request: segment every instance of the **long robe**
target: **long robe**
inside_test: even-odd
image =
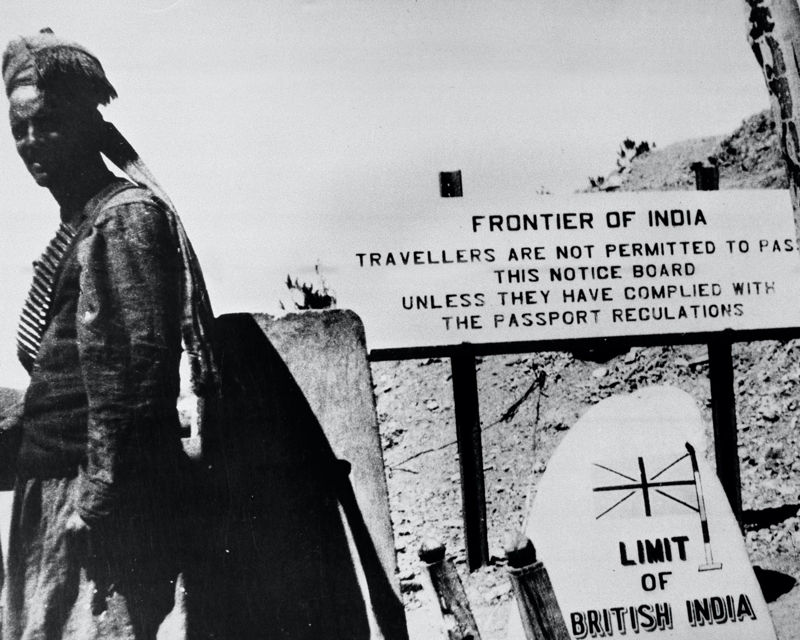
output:
[[[49,315],[24,401],[22,434],[9,545],[3,640],[98,639],[154,638],[159,624],[172,607],[180,559],[185,469],[176,404],[181,350],[180,268],[178,241],[169,216],[147,190],[116,180],[85,205],[76,234],[63,258],[53,292]],[[76,512],[91,526],[87,535],[68,534],[64,523]]]

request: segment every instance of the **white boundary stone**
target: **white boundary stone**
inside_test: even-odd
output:
[[[622,635],[620,620],[626,627],[625,638],[641,634],[667,638],[773,639],[775,634],[766,604],[750,564],[742,535],[717,477],[704,459],[706,446],[702,418],[690,395],[671,387],[650,387],[630,395],[612,397],[589,409],[560,444],[542,478],[525,528],[549,574],[566,623],[574,638],[601,637]],[[709,534],[709,544],[705,544],[694,471],[687,443],[696,450],[696,460]],[[510,638],[521,638],[517,613],[513,614]],[[661,623],[650,623],[660,610]]]

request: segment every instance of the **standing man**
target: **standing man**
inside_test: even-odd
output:
[[[215,369],[208,339],[212,316],[198,265],[173,207],[133,150],[115,128],[104,121],[97,108],[117,96],[99,61],[86,48],[45,31],[10,42],[2,59],[2,74],[8,99],[11,130],[20,157],[36,183],[50,191],[60,208],[60,227],[34,268],[34,280],[19,325],[18,354],[31,377],[19,420],[21,432],[9,549],[3,639],[151,639],[173,604],[181,533],[180,511],[184,464],[176,405],[182,341],[190,354],[195,390],[202,394],[214,385]],[[106,168],[101,153],[118,165],[132,180],[118,179]]]

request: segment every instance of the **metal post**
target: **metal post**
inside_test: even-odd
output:
[[[469,570],[473,571],[489,562],[485,492],[480,419],[475,357],[469,344],[459,346],[451,358],[451,364],[455,413],[461,481],[466,555]]]

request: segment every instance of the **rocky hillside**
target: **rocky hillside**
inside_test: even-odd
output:
[[[720,171],[720,189],[786,188],[787,184],[785,170],[782,162],[778,135],[770,111],[764,111],[748,118],[730,135],[689,140],[672,144],[635,157],[620,175],[622,191],[666,190],[691,190],[695,188],[695,180],[691,165],[696,162],[717,164]]]

